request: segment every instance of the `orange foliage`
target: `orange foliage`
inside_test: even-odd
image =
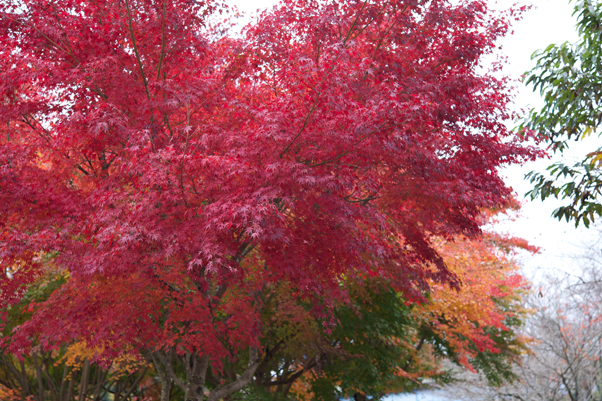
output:
[[[488,330],[493,329],[504,331],[508,330],[504,323],[509,318],[526,313],[525,309],[520,305],[521,293],[526,290],[528,283],[519,273],[519,268],[512,259],[518,248],[534,252],[538,250],[521,239],[506,237],[493,233],[485,233],[483,238],[477,239],[462,238],[452,242],[439,239],[435,242],[437,248],[451,272],[456,275],[461,284],[460,290],[456,290],[445,284],[431,282],[431,301],[418,306],[417,313],[430,323],[434,332],[448,341],[457,354],[458,362],[467,368],[473,370],[469,360],[475,357],[477,352],[489,351],[495,353],[500,351]],[[524,344],[526,339],[518,337],[518,343]]]

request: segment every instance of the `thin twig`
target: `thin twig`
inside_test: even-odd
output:
[[[159,80],[160,76],[161,67],[164,55],[165,45],[165,27],[166,5],[166,0],[164,0],[163,5],[162,27],[162,41],[160,57],[157,69],[157,80]]]
[[[125,0],[126,7],[128,16],[128,20],[129,28],[133,45],[134,51],[141,74],[146,93],[148,101],[150,99],[150,95],[145,74],[143,68],[139,52],[138,51],[132,25],[132,19],[128,0]]]

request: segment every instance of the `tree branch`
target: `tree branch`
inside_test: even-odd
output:
[[[179,378],[177,376],[173,370],[171,363],[171,349],[167,351],[164,358],[159,351],[150,354],[156,366],[158,364],[157,359],[160,361],[164,368],[164,376],[166,380],[168,379],[173,381],[182,391],[186,391],[186,386],[183,381]]]
[[[306,117],[300,130],[282,152],[280,155],[280,158],[284,157],[283,156],[289,149],[292,145],[304,131],[308,123],[308,121],[311,116],[314,112],[318,102],[320,98],[321,92],[318,92],[316,96],[315,100]],[[326,77],[326,75],[323,80],[324,81]]]
[[[125,0],[126,7],[128,16],[128,20],[129,28],[133,45],[134,51],[141,74],[146,93],[148,101],[150,99],[150,95],[145,74],[143,68],[139,52],[138,51],[132,25],[132,19],[128,0]]]
[[[259,364],[258,351],[256,347],[249,347],[249,362],[244,372],[239,376],[237,380],[217,388],[212,391],[209,395],[207,401],[217,401],[240,390],[250,382]]]
[[[157,70],[157,80],[159,80],[160,76],[161,67],[164,55],[165,45],[165,27],[166,5],[166,0],[164,0],[163,5],[162,26],[162,38],[161,51],[158,65]]]
[[[142,371],[140,375],[135,379],[131,386],[127,389],[125,391],[123,394],[123,399],[127,399],[129,396],[134,390],[138,384],[142,379],[146,373],[148,369],[146,366]]]
[[[307,365],[287,378],[279,380],[267,382],[260,385],[267,387],[283,385],[290,384],[292,383],[302,375],[310,369],[317,365],[316,359],[311,359]]]

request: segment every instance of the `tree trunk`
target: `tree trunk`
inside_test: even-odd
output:
[[[160,351],[151,353],[146,357],[151,359],[159,376],[159,379],[161,383],[161,401],[169,401],[174,382],[182,389],[183,385],[175,375],[171,366],[172,359],[171,354],[171,350],[167,350],[163,356]]]
[[[73,398],[74,388],[75,376],[74,378],[75,373],[76,373],[74,369],[71,369],[71,374],[70,374],[68,390],[66,399],[64,400],[67,401],[71,401]]]
[[[38,385],[38,400],[40,401],[44,401],[45,399],[44,388],[43,383],[42,370],[40,365],[38,362],[37,355],[33,354],[32,356]]]
[[[68,367],[69,366],[65,363],[63,367],[63,370],[61,382],[59,393],[59,400],[62,401],[64,400],[65,387],[67,382]]]
[[[21,369],[22,385],[22,390],[24,399],[25,398],[30,395],[29,384],[27,373],[25,369],[25,364],[23,359],[19,360],[19,361]]]
[[[203,401],[205,380],[209,363],[209,356],[204,356],[200,357],[195,354],[187,355],[184,359],[186,366],[186,371],[187,381],[184,400],[186,401]]]
[[[78,401],[85,401],[88,385],[89,374],[90,366],[89,360],[87,357],[84,362],[82,373],[82,375],[80,385],[80,390],[79,394]]]
[[[176,375],[171,365],[172,359],[172,350],[167,350],[164,355],[161,351],[154,352],[149,355],[152,359],[158,373],[162,386],[161,397],[161,401],[169,401],[169,397],[173,383],[179,386],[185,393],[184,401],[204,401],[204,390],[210,358],[208,355],[200,356],[196,354],[188,353],[180,359],[184,362],[186,373],[186,378],[184,381]],[[245,371],[232,382],[216,388],[208,395],[208,401],[217,401],[226,397],[240,390],[250,382],[259,364],[258,349],[253,347],[249,349],[249,362]]]
[[[173,382],[170,380],[164,380],[166,381],[162,381],[161,392],[161,401],[169,401],[170,399]]]

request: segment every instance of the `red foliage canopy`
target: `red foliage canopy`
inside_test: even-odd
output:
[[[507,19],[490,14],[482,0],[451,4],[445,0],[285,1],[250,24],[242,36],[229,33],[228,7],[213,1],[165,0],[20,0],[0,3],[0,259],[4,274],[0,282],[0,296],[5,304],[11,302],[42,267],[42,256],[52,255],[54,265],[70,273],[70,281],[42,307],[31,324],[46,333],[47,342],[78,335],[105,341],[173,343],[176,332],[207,333],[220,308],[224,330],[243,338],[254,338],[252,309],[260,286],[282,279],[292,282],[300,295],[344,299],[339,283],[342,276],[385,276],[410,299],[420,299],[425,283],[455,280],[429,241],[430,236],[478,235],[480,210],[507,204],[511,193],[497,174],[498,167],[537,156],[504,126],[509,98],[507,83],[483,72],[481,58],[495,49],[494,40],[508,31]],[[186,346],[205,352],[219,342],[208,335]]]

